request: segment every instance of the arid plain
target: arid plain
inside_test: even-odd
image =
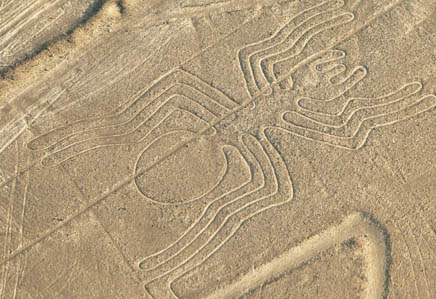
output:
[[[0,0],[0,298],[382,298],[436,298],[436,3],[432,0],[80,0]]]

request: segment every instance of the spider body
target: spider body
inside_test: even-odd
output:
[[[369,72],[363,65],[349,69],[344,62],[346,52],[336,49],[315,50],[307,46],[313,39],[327,31],[352,22],[355,15],[343,10],[344,1],[326,1],[299,13],[269,38],[245,46],[235,51],[247,98],[234,100],[202,79],[180,67],[163,75],[110,116],[81,120],[67,126],[56,128],[31,140],[28,145],[30,149],[48,152],[41,162],[45,167],[52,167],[101,147],[122,145],[141,142],[146,145],[136,161],[133,175],[138,192],[142,197],[159,205],[177,205],[195,201],[203,207],[201,215],[182,235],[160,251],[141,259],[137,263],[150,293],[158,298],[177,297],[170,286],[172,282],[208,259],[234,235],[245,221],[264,211],[290,202],[294,194],[293,183],[285,163],[269,138],[269,132],[276,130],[346,150],[358,150],[364,145],[372,129],[393,124],[426,111],[436,106],[436,97],[432,95],[421,95],[422,85],[418,82],[411,82],[386,95],[375,98],[359,98],[352,94],[358,84]],[[310,71],[318,76],[319,82],[312,84],[315,89],[321,89],[322,98],[315,98],[313,94],[300,94],[306,90],[298,84],[295,74]],[[175,128],[164,124],[180,117],[187,119]],[[225,125],[225,121],[236,114],[236,119]]]

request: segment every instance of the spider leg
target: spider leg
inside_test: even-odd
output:
[[[145,120],[140,126],[129,132],[123,134],[103,136],[76,142],[61,149],[56,151],[50,152],[42,158],[42,165],[46,167],[54,167],[60,164],[91,151],[101,148],[115,146],[140,143],[149,144],[161,136],[172,131],[188,131],[195,132],[195,130],[190,130],[192,124],[188,124],[184,127],[179,129],[173,128],[169,129],[165,127],[166,123],[178,118],[182,115],[186,115],[190,116],[192,122],[201,122],[203,128],[207,127],[209,123],[203,121],[190,111],[178,108],[167,106],[165,110],[160,111],[152,118]]]
[[[259,159],[257,151],[261,148],[248,149],[248,148],[243,149],[244,158],[250,166],[252,172],[251,177],[251,181],[247,184],[233,192],[228,193],[213,200],[206,206],[202,215],[195,224],[195,228],[192,231],[194,237],[181,248],[171,256],[164,255],[156,256],[146,259],[140,263],[140,267],[144,269],[149,266],[148,277],[158,277],[170,273],[176,268],[183,264],[185,264],[197,254],[201,248],[207,245],[214,237],[217,231],[219,231],[226,218],[228,211],[227,207],[232,207],[236,203],[253,200],[253,197],[263,191],[267,186],[272,184],[270,174],[270,166],[267,160],[263,159]]]
[[[146,110],[144,114],[150,114],[143,118],[138,116],[129,123],[123,126],[117,127],[115,132],[110,130],[105,132],[106,128],[103,128],[87,132],[76,142],[73,137],[70,143],[55,147],[49,151],[47,156],[42,161],[44,166],[54,166],[73,157],[80,155],[94,149],[105,146],[109,146],[138,143],[143,142],[145,138],[150,139],[154,134],[152,133],[159,131],[161,125],[177,111],[187,111],[194,117],[203,121],[203,127],[207,126],[212,122],[218,119],[217,116],[192,99],[184,96],[171,94],[159,99],[159,105],[156,110]],[[189,129],[185,127],[180,129]]]
[[[112,115],[79,120],[68,125],[59,127],[36,137],[28,143],[28,148],[32,150],[43,150],[55,146],[59,143],[64,144],[73,143],[68,140],[86,139],[93,136],[97,136],[115,134],[119,134],[126,131],[128,127],[133,127],[140,121],[147,118],[159,107],[161,102],[170,97],[178,94],[190,99],[200,104],[204,104],[205,108],[215,112],[219,117],[238,106],[233,100],[212,86],[193,75],[183,70],[179,69],[162,76],[158,79],[149,87],[141,91],[130,100],[124,104]],[[83,135],[83,138],[77,136]]]
[[[307,98],[302,98],[297,101],[298,107],[298,111],[304,113],[310,113],[329,116],[350,115],[356,110],[374,107],[382,107],[387,104],[399,102],[403,99],[418,94],[422,89],[422,84],[418,82],[409,83],[391,93],[375,98],[367,98],[351,97],[346,95],[347,92],[363,79],[366,73],[367,72],[354,72],[345,82],[340,88],[341,88],[339,95],[327,101],[323,100]]]
[[[143,99],[153,98],[166,91],[165,90],[170,86],[177,82],[177,72],[171,72],[161,77],[157,80],[149,87],[139,92],[131,99],[118,108],[113,114],[99,117],[84,118],[63,126],[57,127],[36,137],[29,141],[27,145],[30,150],[44,150],[64,139],[76,135],[78,135],[85,131],[103,127],[108,127],[125,122],[132,118],[136,114],[135,112],[140,111],[142,107],[149,103]]]
[[[311,7],[298,14],[293,18],[277,32],[267,39],[250,44],[244,47],[238,51],[238,58],[239,64],[245,83],[248,92],[250,96],[253,96],[260,91],[260,88],[267,85],[267,82],[260,82],[263,78],[260,62],[256,62],[256,58],[262,53],[275,53],[275,48],[282,43],[289,44],[292,34],[296,35],[296,31],[308,21],[316,17],[323,12],[338,9],[344,5],[344,1],[326,1],[322,3]]]
[[[342,71],[345,72],[347,67],[339,61],[347,55],[344,51],[335,49],[329,51],[313,62],[311,66],[314,72],[318,72],[322,74],[328,74],[330,75],[328,79],[332,84],[333,78],[337,75]],[[283,75],[289,67],[289,65],[285,63],[277,63],[273,65],[274,79],[277,81],[282,73]],[[294,85],[294,80],[291,74],[288,79],[284,80],[280,80],[278,84],[279,88],[283,90],[288,90],[293,89]]]
[[[419,96],[415,94],[410,95],[401,97],[392,102],[378,106],[357,110],[345,119],[341,116],[335,116],[333,121],[337,121],[340,125],[336,126],[331,123],[327,124],[316,119],[313,114],[311,117],[305,116],[298,112],[285,112],[282,116],[283,121],[280,126],[285,130],[296,135],[309,139],[339,147],[353,150],[361,148],[365,143],[372,129],[396,123],[405,120],[434,108],[436,105],[436,95]]]
[[[164,278],[157,279],[150,283],[144,286],[145,290],[149,296],[150,297],[154,299],[158,299],[162,298],[169,299],[180,299],[173,290],[169,281],[164,277]]]
[[[245,156],[237,149],[232,146],[227,146],[222,148],[225,154],[227,165],[227,171],[219,186],[216,188],[202,200],[207,203],[204,208],[202,213],[198,219],[174,242],[162,250],[154,254],[147,257],[139,262],[139,268],[147,271],[155,269],[171,259],[179,258],[180,253],[193,242],[214,220],[220,207],[227,202],[252,190],[263,184],[263,178],[260,166],[256,160],[250,156]],[[230,186],[234,185],[234,176],[238,176],[242,177],[241,172],[241,164],[247,171],[247,179],[242,183],[229,190],[221,186]]]
[[[430,94],[422,97],[413,103],[398,110],[393,112],[389,112],[384,114],[371,117],[365,120],[368,124],[366,125],[372,128],[376,128],[394,124],[401,121],[409,119],[413,117],[431,110],[436,107],[436,95]]]
[[[264,77],[267,82],[272,82],[278,79],[274,71],[274,65],[278,63],[282,63],[286,61],[291,61],[291,65],[295,65],[303,60],[302,54],[308,43],[317,36],[328,30],[350,22],[354,19],[354,15],[351,13],[345,13],[339,14],[333,11],[320,14],[316,19],[309,22],[301,28],[301,32],[295,37],[291,45],[283,43],[275,48],[274,51],[267,51],[270,53],[262,53],[257,58],[262,67]]]
[[[284,117],[286,115],[286,111],[282,116],[282,121],[274,127],[275,129],[284,131],[285,132],[306,139],[326,144],[345,149],[354,150],[358,149],[364,145],[369,134],[370,130],[366,128],[362,127],[355,135],[351,137],[347,137],[337,136],[325,133],[317,130],[311,129],[294,124],[285,120]]]
[[[346,54],[345,52],[341,50],[333,49],[324,54],[324,55],[316,60],[313,64],[313,69],[321,73],[325,73],[329,72],[336,67],[341,59],[345,58]]]
[[[148,282],[147,285],[155,283],[156,280],[161,281],[166,281],[171,287],[171,282],[175,280],[203,263],[222,247],[229,239],[233,237],[243,223],[248,219],[268,209],[282,204],[292,199],[293,195],[292,183],[288,173],[286,167],[271,144],[262,142],[268,140],[263,135],[261,141],[249,135],[242,136],[243,145],[247,147],[258,160],[265,160],[264,162],[260,162],[265,182],[263,187],[259,188],[241,196],[221,206],[212,224],[208,227],[208,231],[202,234],[200,241],[195,247],[195,251],[181,263],[177,264],[163,274]]]
[[[393,93],[377,99],[349,99],[346,104],[338,114],[327,114],[316,112],[306,109],[298,109],[294,115],[298,118],[307,119],[311,125],[317,124],[330,127],[329,132],[338,135],[350,135],[350,132],[355,132],[363,120],[396,112],[407,107],[414,105],[423,99],[418,93],[421,89],[421,85],[412,83],[405,87],[401,88]],[[294,122],[298,125],[298,119]]]
[[[48,149],[48,156],[42,160],[44,166],[54,166],[70,158],[99,147],[141,142],[154,130],[158,128],[174,111],[179,110],[186,111],[205,122],[205,126],[224,116],[238,105],[219,91],[185,71],[178,71],[172,74],[175,82],[160,93],[154,92],[155,97],[150,99],[145,98],[136,101],[123,110],[125,121],[115,124],[98,127],[71,134],[60,139]],[[126,114],[131,118],[125,118]]]

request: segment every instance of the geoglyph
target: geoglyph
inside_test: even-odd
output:
[[[40,0],[22,10],[7,1],[0,4],[0,15],[7,26],[0,28],[4,72],[0,100],[0,232],[2,252],[0,279],[0,298],[396,298],[432,298],[436,292],[436,203],[433,194],[436,173],[435,86],[436,5],[429,0],[367,1],[352,0],[302,1],[106,1],[52,2]],[[54,16],[44,20],[42,16],[53,11]]]

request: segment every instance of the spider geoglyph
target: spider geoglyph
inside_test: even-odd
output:
[[[47,152],[41,163],[47,167],[53,167],[97,148],[142,142],[148,144],[137,160],[135,168],[135,182],[139,193],[156,204],[171,205],[196,201],[204,206],[201,215],[179,238],[165,248],[138,261],[138,268],[143,271],[147,291],[157,298],[177,297],[171,286],[172,282],[208,259],[232,237],[246,220],[266,210],[290,202],[294,196],[291,177],[283,160],[269,139],[269,132],[277,130],[346,150],[357,150],[363,146],[374,128],[393,124],[429,110],[436,105],[436,96],[422,94],[422,85],[418,82],[411,82],[386,95],[375,98],[361,98],[350,95],[357,85],[367,76],[367,69],[361,65],[350,70],[344,63],[346,52],[334,48],[317,50],[307,45],[330,30],[353,23],[354,15],[344,9],[344,1],[326,1],[301,12],[268,38],[245,46],[237,51],[238,62],[248,97],[241,101],[234,100],[216,88],[181,67],[162,76],[136,97],[109,116],[80,120],[66,126],[56,128],[33,139],[28,143],[28,148]],[[319,75],[327,98],[315,98],[302,95],[289,101],[285,110],[262,111],[262,123],[257,120],[250,126],[256,128],[255,133],[242,131],[225,132],[232,129],[217,126],[220,122],[232,114],[236,114],[251,103],[268,99],[295,89],[294,75],[308,68]],[[193,122],[174,130],[163,126],[168,119],[185,116]],[[182,147],[169,159],[152,168],[153,164],[184,142],[195,139],[188,147]],[[178,181],[175,177],[168,185],[160,171],[183,173],[184,180]],[[243,182],[232,182],[231,177],[243,171]],[[196,188],[187,188],[188,181],[204,182]],[[196,163],[180,163],[194,156]],[[216,167],[207,167],[211,156]],[[148,183],[160,177],[161,181],[155,184]],[[189,169],[182,169],[187,164]]]

